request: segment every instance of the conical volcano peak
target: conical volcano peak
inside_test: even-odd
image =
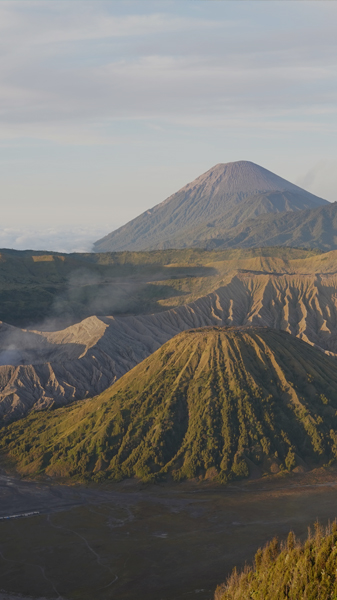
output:
[[[317,208],[327,202],[249,160],[217,164],[159,204],[147,211],[94,244],[95,252],[130,250],[148,250],[162,248],[180,248],[190,246],[205,247],[206,242],[222,235],[226,231],[251,218],[255,218],[261,214]]]
[[[111,387],[95,398],[63,408],[29,416],[23,425],[22,420],[7,427],[0,443],[0,451],[16,461],[19,473],[45,473],[50,476],[65,476],[91,479],[135,477],[148,481],[167,479],[214,478],[224,482],[254,474],[273,473],[318,465],[336,459],[337,397],[336,360],[285,332],[259,327],[208,327],[180,333],[122,377]]]
[[[227,195],[238,194],[249,194],[253,195],[258,193],[290,191],[296,193],[305,193],[305,191],[297,186],[266,169],[252,162],[243,160],[229,163],[219,163],[200,176],[180,190],[180,192],[184,191],[195,190],[201,187],[203,192],[213,195],[220,192]]]

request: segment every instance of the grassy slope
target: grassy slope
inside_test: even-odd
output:
[[[276,538],[256,553],[254,569],[246,568],[240,575],[235,570],[226,583],[218,587],[215,594],[215,600],[249,600],[253,598],[257,600],[283,600],[287,599],[320,600],[335,599],[337,594],[336,558],[337,546],[337,527],[336,522],[324,534],[316,523],[314,537],[309,537],[305,543],[297,542],[293,532],[289,534],[287,542],[280,547]]]
[[[80,320],[93,314],[103,315],[112,314],[136,314],[161,310],[192,301],[215,290],[226,282],[229,274],[240,269],[289,272],[303,271],[316,272],[310,266],[310,260],[317,256],[317,252],[292,249],[266,248],[250,250],[205,251],[196,249],[96,254],[62,254],[42,252],[2,250],[0,254],[0,320],[19,326],[40,322],[47,317],[62,317],[71,321]]]
[[[223,482],[255,472],[274,472],[329,462],[337,457],[337,438],[334,432],[337,426],[337,373],[335,360],[284,332],[263,328],[204,328],[181,333],[128,373],[98,397],[56,410],[33,414],[3,430],[0,444],[3,453],[15,461],[20,472],[30,474],[46,473],[50,475],[99,480],[106,478],[117,479],[133,476],[148,480],[170,476],[177,480],[199,476],[215,478]]]

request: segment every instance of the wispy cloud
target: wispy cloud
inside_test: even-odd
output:
[[[233,0],[223,2],[110,0],[62,1],[9,0],[0,2],[0,166],[1,196],[6,206],[3,225],[27,223],[30,228],[64,222],[92,226],[96,231],[102,221],[121,224],[162,200],[215,163],[245,158],[259,163],[291,180],[335,153],[335,139],[337,127],[337,73],[336,2]],[[311,183],[314,193],[334,199],[335,180],[331,170]],[[36,235],[39,246],[47,244],[49,237],[37,232],[28,239],[13,235],[6,244],[31,245]],[[58,248],[71,248],[58,234],[49,233]],[[102,234],[94,234],[90,239],[97,239]]]
[[[272,31],[264,28],[261,12],[261,25],[242,16],[223,13],[220,19],[191,14],[190,18],[163,12],[137,14],[137,2],[128,4],[135,14],[111,15],[111,3],[101,2],[51,2],[46,3],[24,2],[0,3],[1,49],[5,59],[0,67],[0,76],[2,137],[28,136],[55,139],[55,124],[58,128],[58,136],[70,144],[78,139],[91,145],[93,137],[104,143],[110,135],[98,133],[99,126],[107,120],[133,119],[154,121],[159,119],[181,123],[185,117],[187,126],[203,126],[206,118],[207,126],[221,126],[225,118],[241,118],[242,127],[246,127],[245,116],[247,109],[257,115],[266,110],[273,119],[286,110],[299,118],[303,110],[319,123],[318,105],[330,112],[337,102],[336,63],[337,43],[334,22],[316,25],[307,17],[294,29],[281,25]],[[322,1],[317,10],[332,10]],[[268,130],[274,125],[269,121],[259,126]]]

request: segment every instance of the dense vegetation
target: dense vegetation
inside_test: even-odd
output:
[[[279,261],[301,260],[315,256],[315,252],[292,249],[266,248],[262,250],[239,250],[209,251],[194,249],[141,252],[126,252],[98,254],[61,254],[49,252],[0,250],[0,320],[13,325],[23,326],[41,323],[45,318],[59,319],[68,324],[92,315],[133,314],[149,313],[188,302],[211,292],[221,285],[224,274],[239,268],[252,268],[251,261],[272,257]],[[270,269],[269,262],[266,268]]]
[[[246,567],[240,574],[235,570],[224,584],[218,587],[215,594],[215,600],[328,600],[337,598],[337,525],[335,521],[332,526],[323,531],[316,522],[314,536],[310,533],[305,543],[299,542],[291,531],[286,543],[281,543],[275,538],[262,549],[259,549],[255,556],[254,568]]]
[[[193,329],[178,335],[125,375],[101,395],[60,409],[34,413],[2,430],[0,445],[2,453],[15,460],[19,472],[99,480],[107,478],[116,480],[134,476],[145,481],[172,478],[177,481],[187,478],[210,478],[224,482],[254,474],[287,472],[333,461],[337,458],[337,377],[336,360],[284,332],[265,328],[215,328]]]

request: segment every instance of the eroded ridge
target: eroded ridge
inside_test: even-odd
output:
[[[41,409],[55,404],[59,406],[73,401],[100,393],[127,372],[179,332],[192,328],[217,325],[228,326],[259,325],[283,330],[328,353],[337,354],[337,274],[328,272],[300,274],[283,272],[267,272],[268,264],[261,264],[262,271],[243,269],[232,274],[223,285],[213,292],[185,305],[154,314],[125,317],[90,317],[78,324],[57,332],[28,332],[3,325],[0,335],[3,353],[10,348],[8,334],[15,340],[14,348],[19,347],[21,359],[0,367],[0,414],[5,420],[23,416],[33,408]],[[322,266],[324,257],[317,257],[317,268]],[[334,253],[328,253],[326,260],[333,260]]]

